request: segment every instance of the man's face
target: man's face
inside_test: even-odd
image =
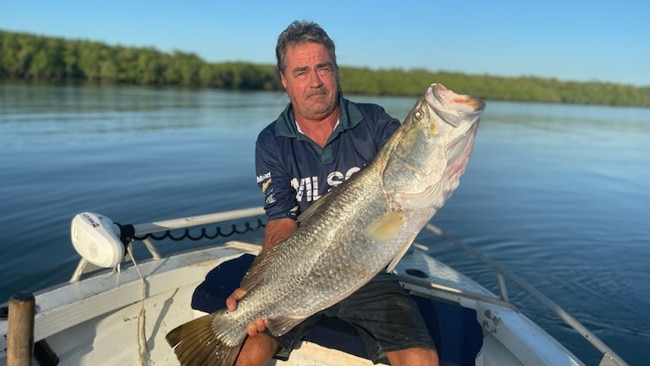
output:
[[[333,113],[337,108],[338,99],[337,70],[327,50],[323,45],[311,41],[287,47],[286,55],[287,67],[281,75],[281,81],[292,103],[296,117],[313,121],[320,121]]]

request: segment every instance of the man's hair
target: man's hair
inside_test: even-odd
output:
[[[338,69],[335,52],[335,44],[327,34],[316,22],[304,21],[294,21],[279,35],[276,47],[277,68],[280,73],[284,72],[287,66],[286,53],[287,47],[306,42],[312,42],[322,44],[328,51],[336,69]]]

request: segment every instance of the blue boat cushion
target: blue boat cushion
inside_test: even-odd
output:
[[[417,296],[413,296],[419,306],[420,310],[438,350],[441,365],[474,365],[476,356],[482,346],[482,330],[476,319],[476,311],[453,304],[433,300]],[[207,274],[204,282],[198,285],[193,294],[191,305],[193,309],[209,313],[225,307],[225,300],[239,284],[246,271],[254,259],[253,255],[245,254],[239,258],[223,263],[212,270]],[[336,318],[323,317],[319,324],[305,339],[325,347],[336,349],[362,357],[367,358],[366,350],[354,327]]]

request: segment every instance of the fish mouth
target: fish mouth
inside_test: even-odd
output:
[[[437,83],[433,83],[427,90],[425,94],[425,99],[427,103],[441,118],[444,122],[455,128],[459,126],[462,121],[473,121],[476,119],[471,117],[472,114],[480,114],[486,105],[482,99],[462,94],[458,94],[447,88],[443,84]]]

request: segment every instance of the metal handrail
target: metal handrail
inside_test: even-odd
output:
[[[255,216],[264,214],[264,210],[263,207],[255,207],[253,208],[249,208],[216,213],[190,217],[160,221],[149,223],[137,224],[133,224],[135,235],[141,235],[156,232],[193,227],[194,226],[212,224],[220,222]]]
[[[428,223],[425,228],[437,235],[447,240],[475,257],[490,267],[496,272],[502,301],[508,301],[507,289],[505,287],[504,277],[510,280],[516,284],[522,289],[537,299],[577,332],[586,340],[603,354],[600,365],[613,364],[622,366],[628,364],[594,334],[577,320],[539,291],[514,274],[510,272],[491,259],[483,255],[474,248],[447,234],[435,225]]]

